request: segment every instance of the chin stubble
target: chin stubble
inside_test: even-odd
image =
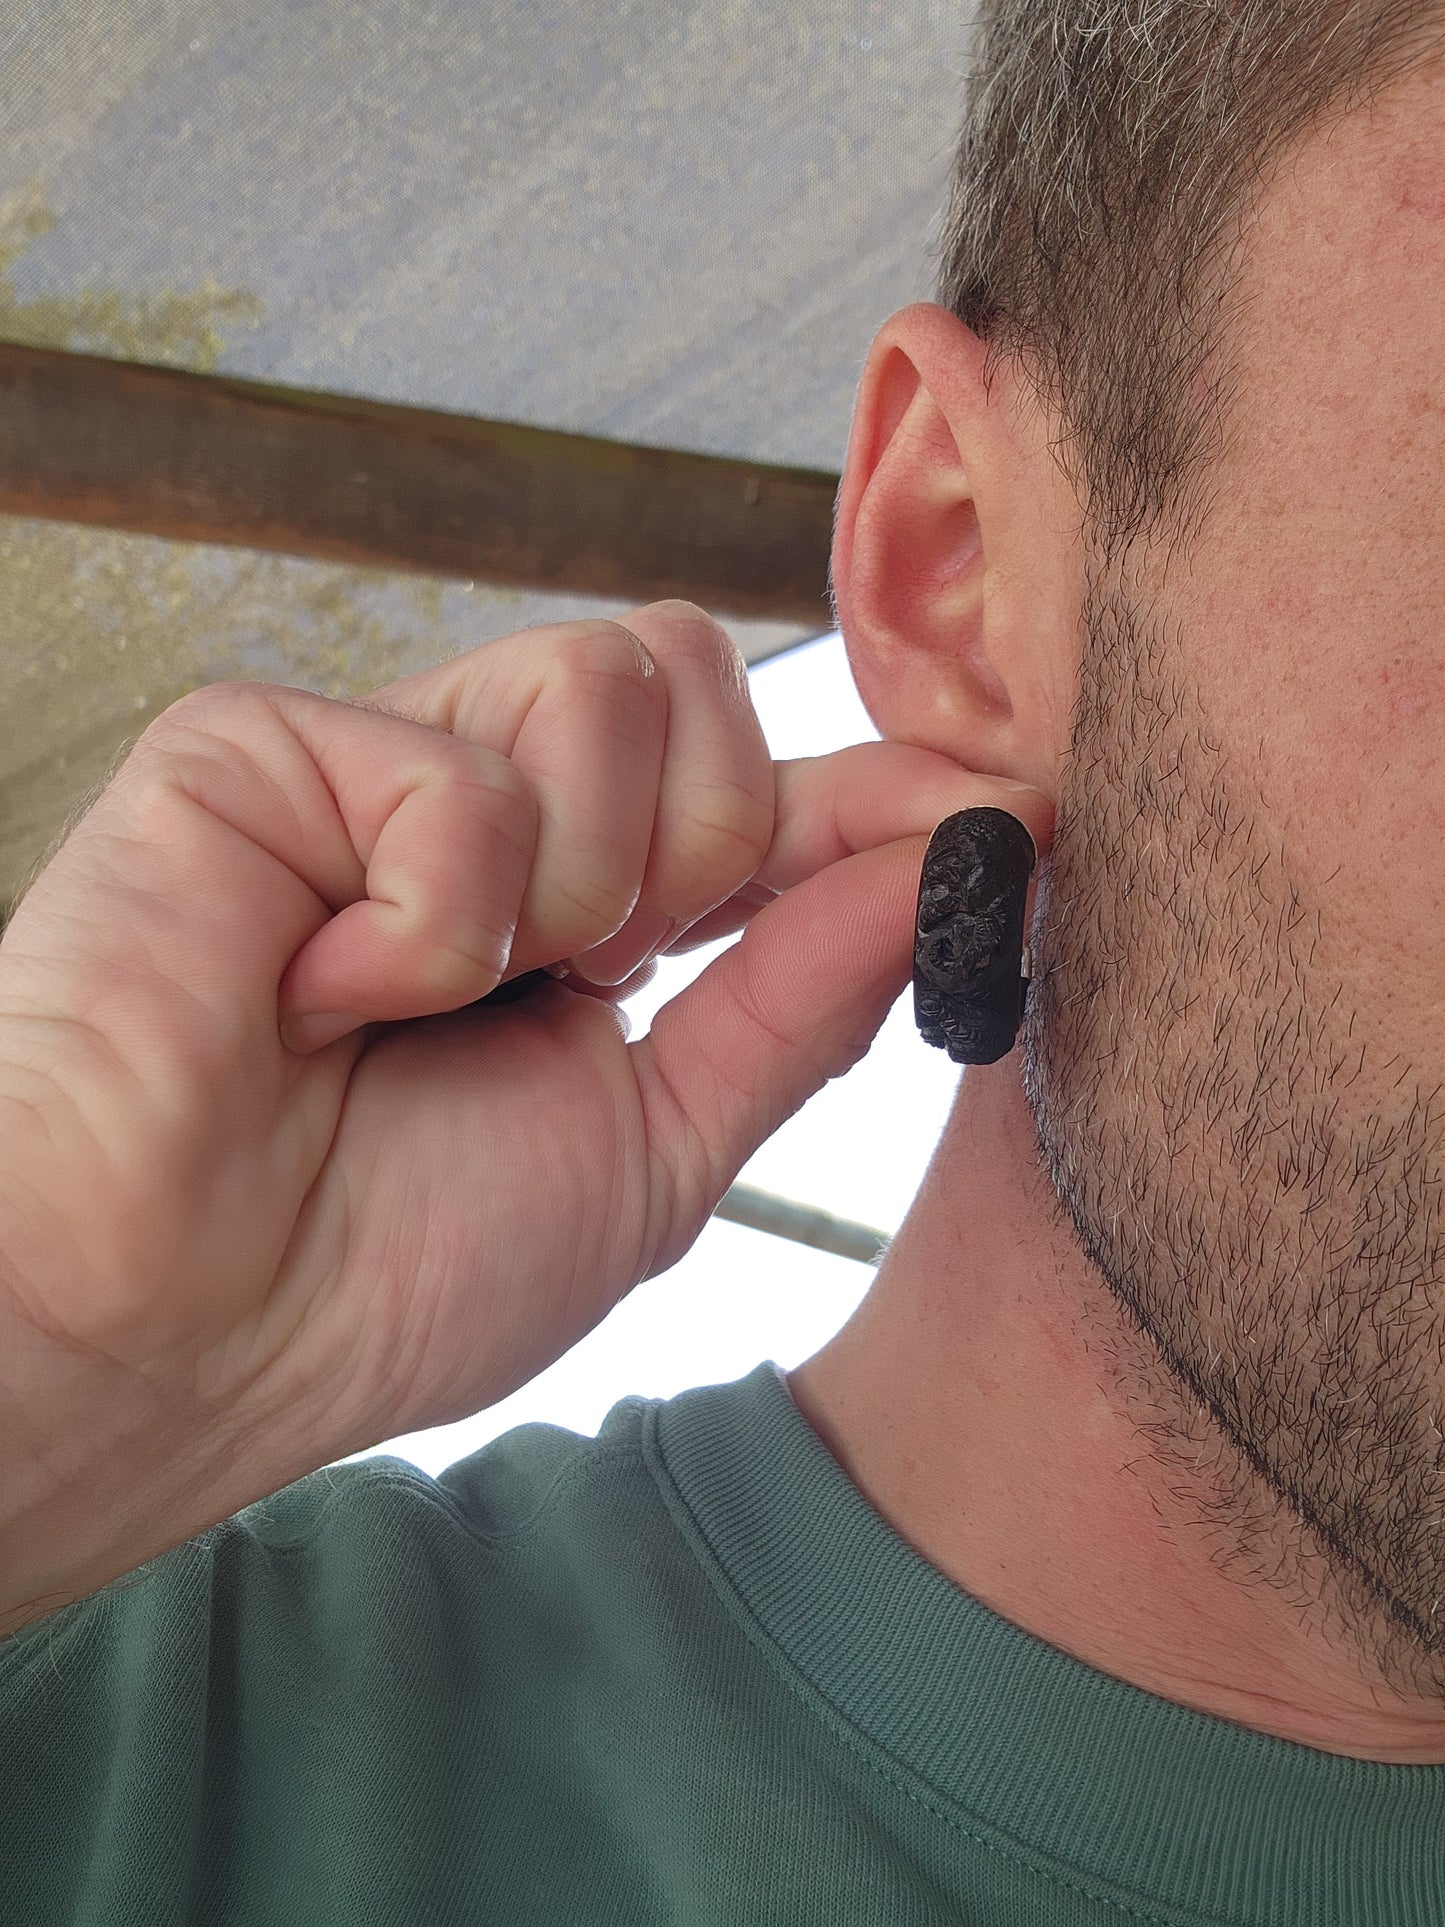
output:
[[[1264,814],[1245,759],[1228,756],[1167,629],[1117,587],[1090,580],[1084,613],[1086,641],[1070,761],[1031,931],[1034,979],[1021,1036],[1025,1090],[1060,1219],[1106,1287],[1088,1320],[1108,1394],[1128,1415],[1175,1505],[1175,1525],[1205,1534],[1216,1563],[1240,1583],[1278,1588],[1310,1623],[1396,1690],[1445,1700],[1445,1323],[1434,1287],[1445,1271],[1439,1208],[1445,1104],[1439,1083],[1360,1022],[1325,897],[1313,901]]]

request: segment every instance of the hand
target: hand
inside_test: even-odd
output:
[[[0,1274],[26,1362],[14,1394],[34,1463],[56,1436],[150,1441],[146,1463],[178,1472],[123,1545],[67,1569],[93,1586],[171,1544],[317,1466],[396,1434],[451,1421],[500,1401],[573,1346],[635,1285],[678,1262],[752,1152],[820,1086],[859,1060],[910,977],[916,890],[929,832],[952,810],[991,802],[1024,817],[1042,851],[1052,822],[1046,798],[917,748],[874,743],[774,766],[752,707],[742,658],[720,627],[690,604],[663,601],[610,621],[559,623],[493,642],[350,703],[267,683],[220,683],[189,694],[156,720],[21,903],[0,946],[0,1207],[6,1215]],[[747,928],[631,1045],[621,999],[646,979],[659,941],[678,949]],[[597,947],[617,989],[548,980],[518,1003],[468,1009],[503,981]],[[296,1013],[337,1013],[334,1040],[298,1055],[281,1031]]]

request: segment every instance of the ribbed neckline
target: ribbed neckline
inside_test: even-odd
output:
[[[792,1399],[777,1364],[768,1360],[734,1383],[694,1388],[646,1409],[642,1447],[672,1510],[723,1596],[854,1730],[941,1796],[1030,1852],[1179,1914],[1272,1927],[1321,1927],[1321,1922],[1390,1922],[1392,1927],[1440,1927],[1445,1886],[1445,1767],[1355,1762],[1196,1712],[1091,1667],[1002,1618],[921,1558],[854,1486]]]

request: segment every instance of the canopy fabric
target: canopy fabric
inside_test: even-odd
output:
[[[797,0],[779,9],[731,0],[622,0],[608,9],[553,0],[108,0],[11,0],[0,20],[6,139],[0,152],[0,340],[162,363],[689,450],[825,469],[841,467],[856,381],[873,332],[893,308],[930,295],[966,60],[967,9],[943,0]],[[0,906],[126,740],[187,687],[238,673],[349,694],[519,627],[624,605],[425,579],[10,517],[0,520],[6,702],[0,724]],[[753,660],[803,634],[797,624],[727,621]]]

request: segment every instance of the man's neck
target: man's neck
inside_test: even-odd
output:
[[[1060,1223],[1054,1193],[1038,1166],[1035,1137],[1014,1056],[968,1071],[925,1181],[862,1306],[830,1343],[787,1377],[798,1406],[866,1498],[922,1557],[1004,1618],[1096,1668],[1193,1709],[1296,1742],[1361,1759],[1416,1764],[1445,1762],[1445,1708],[1401,1699],[1364,1677],[1360,1661],[1307,1626],[1297,1605],[1279,1589],[1225,1575],[1214,1542],[1191,1518],[1187,1500],[1107,1386],[1130,1361],[1158,1382],[1163,1369]]]

